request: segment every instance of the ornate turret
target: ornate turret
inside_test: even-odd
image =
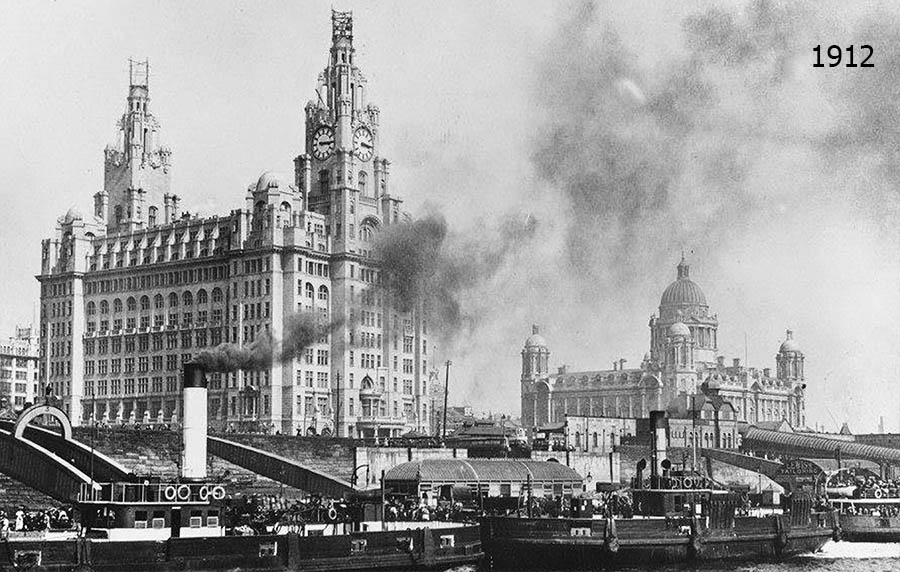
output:
[[[804,379],[804,363],[805,357],[799,346],[793,338],[793,330],[786,330],[786,339],[781,345],[776,356],[777,372],[777,379],[784,381],[802,382]]]
[[[126,110],[119,122],[120,138],[116,146],[108,146],[105,151],[105,180],[104,189],[95,195],[95,216],[105,221],[108,232],[120,232],[172,222],[177,216],[175,212],[160,213],[170,191],[170,150],[159,143],[160,124],[150,111],[149,80],[149,61],[129,61],[129,89],[126,101]]]

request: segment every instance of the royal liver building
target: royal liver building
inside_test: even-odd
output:
[[[95,195],[89,215],[73,208],[60,218],[54,236],[43,241],[41,275],[41,374],[76,424],[91,421],[112,423],[166,423],[180,420],[180,366],[201,350],[227,342],[246,347],[265,333],[281,338],[286,318],[299,311],[315,312],[338,325],[295,359],[256,369],[210,375],[210,423],[221,428],[252,428],[356,437],[386,436],[429,427],[426,327],[418,312],[394,312],[376,285],[381,277],[371,240],[380,227],[398,222],[402,206],[389,181],[389,162],[381,154],[379,109],[366,101],[366,81],[355,57],[351,13],[334,12],[328,64],[318,78],[315,95],[305,108],[306,152],[296,157],[293,176],[266,172],[247,188],[239,207],[224,215],[202,217],[182,211],[182,196],[171,184],[172,152],[160,143],[161,125],[152,112],[147,62],[131,62],[129,87],[118,143],[104,150],[104,188]]]
[[[717,394],[732,404],[738,419],[753,423],[786,420],[798,429],[805,426],[804,379],[804,355],[789,330],[775,357],[776,369],[746,367],[737,357],[728,365],[718,351],[717,337],[718,319],[710,311],[704,293],[690,277],[690,266],[682,259],[677,266],[677,278],[663,291],[658,313],[650,318],[650,349],[638,368],[624,368],[625,360],[614,361],[612,369],[572,372],[560,367],[556,373],[550,373],[548,344],[535,326],[522,351],[522,369],[521,386],[523,426],[531,427],[564,420],[565,414],[619,417],[646,417],[651,410],[668,409],[685,400],[684,396]]]

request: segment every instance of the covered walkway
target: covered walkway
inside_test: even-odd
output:
[[[835,458],[839,456],[843,459],[858,459],[872,461],[879,464],[900,464],[900,449],[896,449],[801,434],[773,431],[750,426],[742,436],[742,448],[748,450],[781,454],[793,457],[816,458]]]

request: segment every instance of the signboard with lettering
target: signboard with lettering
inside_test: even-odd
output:
[[[822,467],[815,462],[805,459],[792,459],[785,462],[782,467],[778,470],[773,480],[790,492],[804,491],[814,494],[818,494],[824,485],[824,471]]]

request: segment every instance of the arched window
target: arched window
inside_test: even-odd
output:
[[[191,306],[193,303],[193,294],[189,291],[185,291],[183,294],[182,299],[184,307],[185,306]]]
[[[223,294],[221,289],[217,287],[212,290],[212,299],[213,303],[221,303],[223,300]]]
[[[576,431],[575,436],[575,447],[580,449],[581,445],[581,436],[580,432]]]
[[[329,185],[329,172],[327,169],[319,170],[319,180],[320,192],[324,193],[328,191]]]
[[[149,310],[150,308],[150,300],[148,296],[145,295],[140,298],[140,308],[142,311],[145,310]]]
[[[367,182],[367,173],[364,171],[360,171],[358,175],[358,189],[361,195],[365,196],[366,192]]]
[[[102,300],[99,305],[101,314],[108,314],[109,312],[109,305],[108,301],[104,300]]]
[[[120,299],[116,298],[113,302],[113,312],[116,313],[122,312],[123,306],[122,302]]]
[[[150,206],[148,210],[148,226],[156,226],[158,210],[158,208],[154,206]]]
[[[170,307],[177,307],[179,303],[179,298],[177,294],[173,292],[174,293],[170,293],[168,302]]]
[[[96,306],[94,302],[89,302],[86,307],[86,314],[90,316],[96,314]]]
[[[128,312],[136,311],[137,307],[137,303],[135,298],[133,297],[129,297],[126,301],[126,308]]]
[[[323,285],[319,287],[318,294],[318,299],[321,301],[327,302],[328,300],[328,288],[324,285]]]
[[[160,294],[156,294],[154,298],[154,307],[157,309],[162,309],[164,306],[164,300],[162,295]]]
[[[123,210],[121,205],[117,205],[114,210],[114,214],[116,223],[117,224],[121,223],[123,216]]]
[[[208,303],[208,295],[205,289],[200,289],[197,294],[197,303],[200,304],[204,304]]]
[[[306,297],[310,298],[310,299],[314,298],[314,294],[315,290],[313,284],[311,283],[306,283],[305,285],[305,289]]]

